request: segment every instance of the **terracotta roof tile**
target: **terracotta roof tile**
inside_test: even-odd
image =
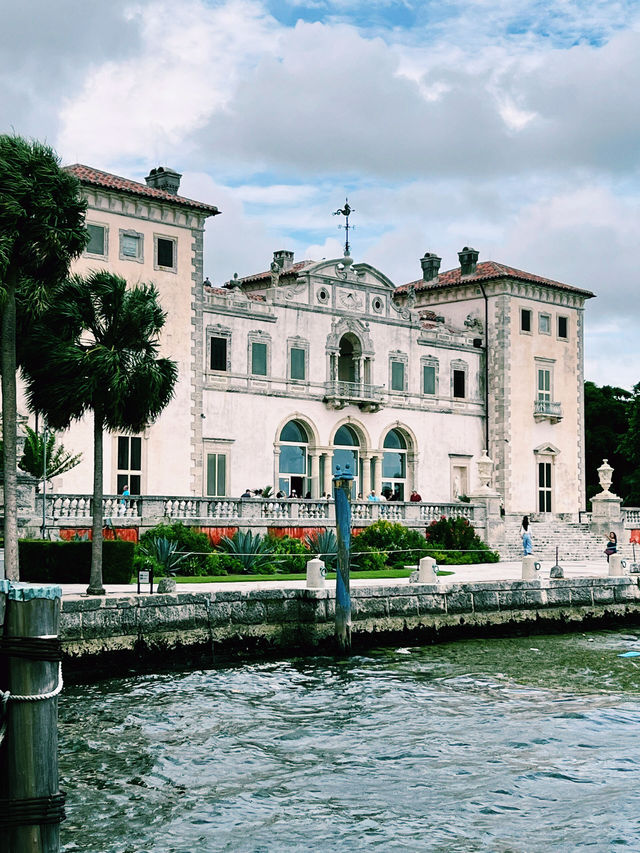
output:
[[[309,260],[303,260],[305,261],[296,262],[288,269],[280,273],[280,277],[286,276],[295,275],[305,268],[316,263],[315,261]],[[256,282],[262,280],[270,279],[272,274],[270,270],[250,275],[237,279],[238,283],[247,283]]]
[[[414,287],[416,291],[434,290],[472,282],[507,278],[541,284],[552,288],[581,294],[589,298],[595,296],[592,292],[546,278],[502,264],[492,261],[485,261],[477,264],[475,273],[470,275],[462,276],[460,267],[442,273],[435,279],[427,282],[421,279],[399,286],[394,293],[401,294],[405,293],[409,287]]]
[[[205,212],[210,216],[214,216],[220,213],[217,207],[204,203],[173,194],[165,190],[159,189],[81,164],[74,164],[63,168],[79,179],[81,183],[115,190],[129,194],[151,198]]]

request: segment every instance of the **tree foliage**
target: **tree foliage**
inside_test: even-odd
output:
[[[631,473],[628,454],[620,447],[627,432],[632,394],[624,389],[607,385],[600,387],[588,380],[584,385],[585,399],[585,441],[586,493],[588,499],[600,491],[597,469],[606,457],[614,469],[612,491],[624,498],[628,491],[628,478]]]
[[[77,466],[82,458],[82,454],[73,454],[65,449],[63,445],[57,443],[57,437],[55,431],[48,431],[44,434],[39,434],[26,425],[25,429],[27,434],[23,454],[19,463],[19,468],[39,480],[50,480],[67,472]]]
[[[101,574],[102,513],[103,482],[102,463],[103,430],[138,433],[156,419],[170,401],[177,378],[177,366],[173,360],[158,357],[159,338],[166,316],[160,305],[156,288],[149,283],[128,287],[125,279],[106,271],[95,271],[87,277],[74,276],[65,281],[56,291],[54,303],[41,320],[34,324],[25,352],[23,368],[26,380],[26,395],[30,408],[44,413],[50,425],[60,430],[89,412],[93,412],[94,426],[93,555],[89,593],[103,593]]]
[[[11,135],[0,135],[0,269],[1,333],[0,368],[2,375],[2,415],[3,419],[5,567],[7,578],[18,579],[16,427],[17,413],[16,371],[22,355],[21,343],[29,341],[29,324],[48,306],[51,290],[67,275],[71,261],[80,254],[89,239],[84,224],[85,201],[81,198],[78,180],[62,169],[54,152],[47,146]]]

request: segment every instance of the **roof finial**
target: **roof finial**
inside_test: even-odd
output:
[[[346,198],[344,207],[335,211],[333,215],[341,215],[345,216],[345,225],[340,224],[338,228],[344,228],[346,233],[345,246],[344,253],[345,257],[350,255],[349,228],[354,229],[356,226],[350,226],[349,221],[349,216],[356,211],[349,205],[348,198]]]

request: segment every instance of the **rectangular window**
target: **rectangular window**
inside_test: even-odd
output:
[[[120,237],[120,254],[123,259],[142,260],[142,235],[130,232],[121,232]]]
[[[540,462],[538,465],[538,508],[539,512],[552,512],[552,492],[551,469],[551,463],[547,462]]]
[[[537,382],[538,390],[537,395],[538,401],[545,402],[551,402],[551,370],[543,368],[538,368],[538,384]]]
[[[176,264],[175,261],[175,240],[157,237],[156,240],[157,266],[171,269],[175,269]]]
[[[297,380],[306,380],[306,353],[304,349],[300,348],[291,348],[290,353],[290,378]]]
[[[391,391],[405,391],[405,366],[403,362],[397,361],[391,361]]]
[[[466,398],[466,378],[464,370],[453,370],[453,396],[456,398]]]
[[[106,254],[106,228],[103,226],[91,224],[87,224],[86,227],[89,234],[89,241],[84,252],[90,254],[98,255],[104,257]]]
[[[436,391],[436,370],[435,365],[423,365],[423,393],[426,395],[435,395]]]
[[[212,337],[210,340],[210,369],[213,371],[227,371],[227,337]]]
[[[141,491],[142,445],[142,437],[134,436],[118,436],[117,443],[117,493],[121,494],[126,485],[131,495],[139,495]]]
[[[564,316],[558,316],[557,321],[557,332],[558,338],[563,339],[568,339],[568,318]]]
[[[544,314],[540,313],[539,316],[539,334],[551,334],[551,318],[549,314]]]
[[[251,373],[254,375],[263,376],[267,375],[267,343],[252,342],[251,349]]]
[[[532,311],[528,309],[521,309],[520,314],[520,327],[521,331],[526,332],[531,332],[532,318]]]
[[[207,455],[207,496],[226,496],[226,476],[227,462],[226,455],[219,453],[211,453]]]

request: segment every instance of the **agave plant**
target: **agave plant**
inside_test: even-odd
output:
[[[223,537],[219,544],[219,549],[228,554],[241,564],[245,573],[251,572],[260,573],[264,566],[269,563],[273,552],[273,547],[258,534],[254,534],[250,531],[242,531],[238,530],[232,538]]]
[[[144,545],[140,545],[140,551],[147,556],[152,557],[163,567],[166,575],[171,576],[176,575],[178,565],[189,555],[176,552],[178,548],[178,543],[163,536],[159,537],[153,537]]]
[[[335,532],[330,529],[324,529],[305,536],[305,543],[311,551],[324,560],[325,564],[328,568],[335,569],[337,562],[337,540]]]

